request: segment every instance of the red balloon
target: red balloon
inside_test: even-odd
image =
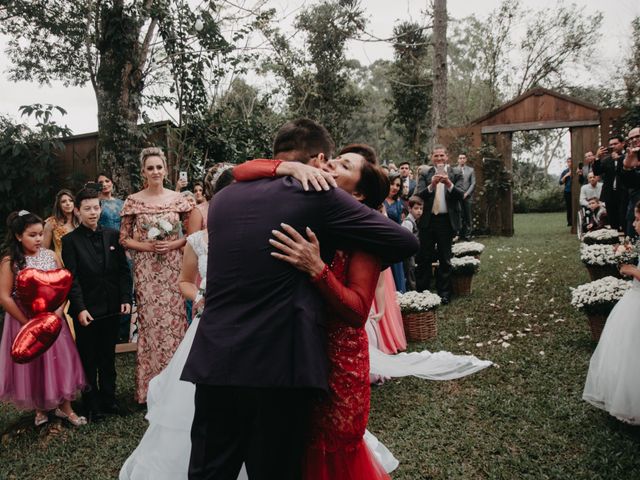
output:
[[[41,355],[55,342],[62,328],[62,321],[56,314],[49,312],[44,312],[38,314],[23,326],[18,333],[12,345],[11,352],[11,356],[14,361],[21,364],[27,363]]]
[[[25,268],[18,273],[16,277],[16,288],[17,294],[23,306],[33,315],[45,312],[49,312],[53,311],[63,304],[67,296],[72,284],[72,275],[67,269],[58,269],[46,271],[40,270],[33,268]]]

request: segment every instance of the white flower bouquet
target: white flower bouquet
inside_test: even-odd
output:
[[[413,313],[424,312],[434,310],[441,304],[441,297],[436,294],[426,291],[423,292],[409,291],[403,294],[397,291],[397,298],[400,308],[403,313]]]
[[[610,276],[609,276],[584,284],[572,289],[572,297],[571,302],[572,306],[589,314],[608,314],[613,307],[631,286],[631,282]]]
[[[614,247],[614,257],[618,265],[627,264],[635,264],[638,259],[638,248],[634,246],[628,237],[624,241],[624,242]]]
[[[147,230],[147,235],[148,239],[153,240],[163,240],[173,234],[177,234],[181,228],[181,221],[174,224],[167,220],[166,218],[161,217],[157,219],[151,224],[143,225]]]
[[[614,245],[608,244],[594,244],[590,245],[582,244],[580,252],[580,257],[582,262],[587,265],[594,266],[598,266],[617,265],[617,261],[615,257],[615,249]]]
[[[452,252],[455,257],[474,256],[478,256],[484,251],[485,247],[483,244],[476,242],[460,242],[452,245]]]
[[[453,273],[455,275],[472,275],[478,272],[480,265],[480,260],[472,256],[464,256],[460,257],[452,257],[451,261]]]
[[[582,241],[584,244],[589,245],[599,244],[604,245],[611,245],[619,243],[619,234],[617,230],[609,228],[604,228],[593,231],[588,232],[583,236]]]

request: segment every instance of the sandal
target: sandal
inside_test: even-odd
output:
[[[59,418],[66,420],[73,425],[77,427],[87,424],[87,419],[83,416],[79,416],[74,412],[72,412],[68,415],[58,408],[55,408],[54,415]]]
[[[35,416],[35,418],[34,423],[36,427],[44,424],[48,422],[49,420],[47,413],[43,412],[37,412]]]

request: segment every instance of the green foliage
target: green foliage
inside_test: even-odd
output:
[[[60,138],[70,134],[69,128],[58,125],[51,117],[56,112],[65,115],[64,109],[53,105],[35,104],[21,107],[22,115],[33,116],[37,123],[34,129],[25,124],[17,123],[6,117],[0,116],[0,183],[0,232],[4,231],[6,218],[11,211],[25,209],[42,215],[48,207],[55,192],[51,178],[55,171],[57,162],[56,156],[65,148]]]
[[[389,80],[391,87],[392,106],[389,115],[389,121],[397,131],[403,139],[409,158],[418,162],[424,159],[426,155],[425,149],[428,139],[429,117],[432,101],[432,86],[429,50],[429,37],[425,31],[425,27],[413,22],[404,22],[394,27],[394,37],[396,41],[394,45],[394,62],[390,71]]]
[[[345,141],[345,131],[349,121],[363,104],[363,96],[352,79],[356,76],[354,66],[345,56],[345,45],[348,39],[355,37],[365,26],[364,14],[357,0],[325,0],[303,10],[296,18],[295,27],[305,35],[305,49],[301,50],[294,48],[278,30],[267,27],[263,28],[263,32],[270,41],[275,53],[263,63],[263,69],[272,72],[284,81],[286,86],[288,117],[308,117],[318,121],[327,127],[338,146]]]

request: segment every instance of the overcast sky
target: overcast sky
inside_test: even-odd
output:
[[[6,39],[0,38],[0,112],[17,117],[19,105],[38,103],[51,103],[64,107],[69,113],[62,119],[76,134],[95,131],[97,127],[95,97],[90,86],[82,88],[66,88],[57,82],[50,87],[25,82],[15,83],[8,81],[6,72],[8,60],[4,51]],[[597,46],[598,60],[604,65],[616,65],[625,55],[630,44],[630,20],[640,14],[640,3],[636,0],[581,0],[576,2],[580,10],[587,14],[592,14],[599,10],[605,14],[601,40]],[[428,0],[362,0],[369,22],[366,31],[376,38],[389,38],[396,20],[421,20]],[[381,58],[392,59],[392,50],[390,44],[383,42],[371,42],[353,41],[349,46],[349,56],[367,64]],[[499,0],[449,0],[448,5],[449,16],[454,19],[462,18],[473,13],[482,18],[499,5]],[[270,0],[270,5],[276,8],[286,18],[283,23],[283,28],[287,28],[298,10],[306,3],[313,3],[299,0]],[[557,0],[523,0],[524,5],[538,8],[557,5]]]

